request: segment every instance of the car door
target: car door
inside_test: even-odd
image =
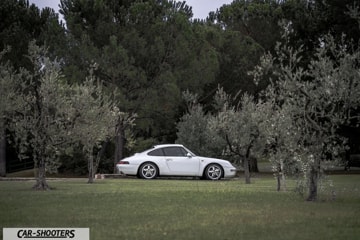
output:
[[[199,161],[197,157],[189,156],[188,157],[188,153],[184,148],[180,147],[166,147],[165,149],[164,147],[165,160],[169,170],[172,175],[183,176],[197,176],[199,171]]]

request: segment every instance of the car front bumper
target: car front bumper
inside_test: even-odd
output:
[[[225,168],[224,171],[224,178],[231,178],[235,177],[238,171],[236,168]]]

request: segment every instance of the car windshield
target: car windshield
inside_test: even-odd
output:
[[[183,148],[194,157],[198,155],[196,154],[185,147]]]

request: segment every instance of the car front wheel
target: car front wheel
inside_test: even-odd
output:
[[[145,163],[141,165],[139,171],[139,176],[144,179],[153,179],[157,177],[158,173],[158,169],[156,165],[152,163]]]
[[[223,175],[223,171],[221,167],[219,165],[215,164],[210,164],[210,165],[206,167],[205,172],[205,178],[209,180],[217,180],[221,179],[222,175]]]

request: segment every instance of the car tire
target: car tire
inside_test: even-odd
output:
[[[148,162],[143,164],[142,164],[139,169],[139,173],[138,174],[140,178],[147,179],[153,179],[157,177],[159,173],[158,168],[154,163]]]
[[[204,175],[207,180],[220,180],[222,178],[223,174],[223,170],[221,166],[217,164],[211,164],[206,167]]]

